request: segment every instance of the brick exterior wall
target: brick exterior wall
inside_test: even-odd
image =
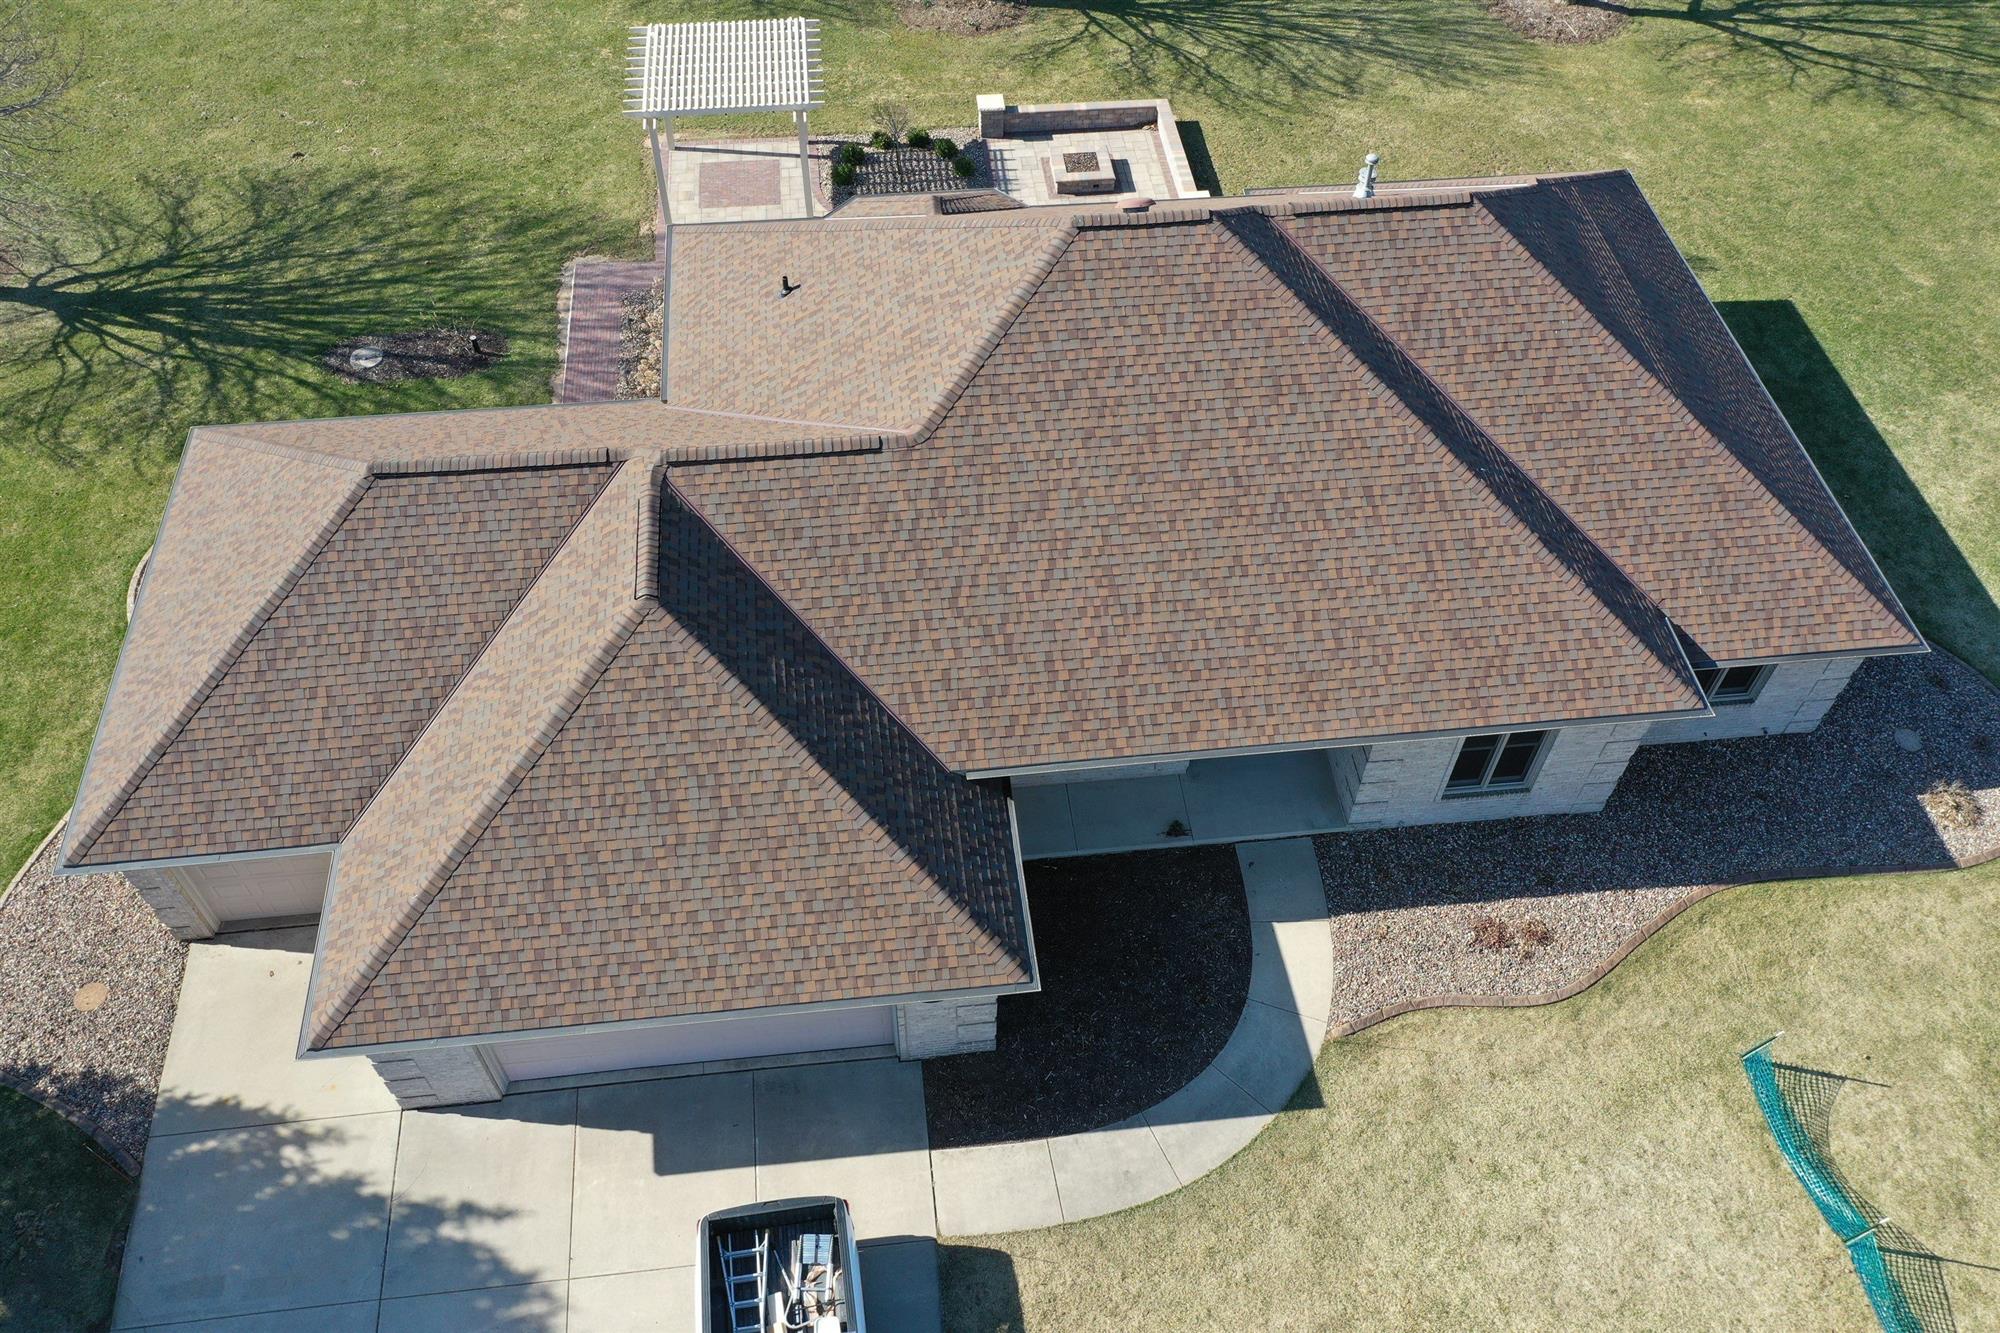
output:
[[[1649,729],[1643,743],[1654,744],[1727,739],[1814,731],[1863,658],[1841,658],[1774,666],[1754,700],[1748,703],[1718,705],[1713,718],[1697,718],[1654,723]]]
[[[993,1050],[996,1044],[997,999],[989,998],[924,1002],[896,1006],[894,1021],[895,1044],[901,1060],[915,1060]]]
[[[188,941],[208,939],[216,933],[218,923],[194,896],[183,892],[181,882],[167,870],[127,870],[124,876],[137,890],[142,898],[177,939]]]
[[[463,1045],[437,1048],[396,1056],[369,1056],[370,1061],[403,1110],[493,1101],[503,1097],[507,1083],[498,1063],[479,1046]]]
[[[1347,824],[1353,829],[1572,813],[1594,813],[1602,808],[1650,725],[1643,722],[1563,728],[1555,734],[1528,790],[1514,793],[1446,798],[1440,793],[1463,738],[1456,737],[1368,746]]]

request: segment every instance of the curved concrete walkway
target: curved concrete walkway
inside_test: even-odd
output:
[[[1330,1016],[1333,968],[1326,898],[1310,838],[1240,844],[1237,849],[1251,918],[1253,957],[1248,997],[1231,1036],[1210,1066],[1181,1090],[1137,1116],[1100,1129],[1066,1136],[930,1151],[938,1230],[945,1235],[973,1235],[1054,1226],[1132,1207],[1174,1191],[1221,1165],[1250,1142],[1289,1100],[1311,1069]]]

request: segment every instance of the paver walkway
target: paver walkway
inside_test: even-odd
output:
[[[727,1073],[513,1095],[488,1106],[401,1113],[364,1059],[291,1059],[310,963],[310,931],[193,945],[122,1275],[114,1327],[251,1332],[280,1329],[373,1330],[692,1330],[695,1320],[694,1223],[706,1212],[752,1200],[831,1192],[850,1199],[863,1245],[863,1283],[872,1326],[895,1331],[939,1328],[933,1217],[919,1067],[889,1059]]]
[[[1133,1207],[1186,1185],[1229,1159],[1267,1125],[1309,1075],[1326,1027],[1332,998],[1332,960],[1327,906],[1312,842],[1301,838],[1241,844],[1237,850],[1250,911],[1253,953],[1249,994],[1234,1031],[1211,1066],[1180,1091],[1124,1122],[1085,1133],[994,1145],[934,1150],[930,1153],[937,1222],[945,1235],[971,1235],[1049,1226]]]

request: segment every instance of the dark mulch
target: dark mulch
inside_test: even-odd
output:
[[[1000,999],[997,1051],[928,1061],[923,1069],[931,1146],[952,1147],[1082,1132],[1124,1120],[1179,1090],[1210,1064],[1233,1030],[1248,993],[1251,955],[1247,906],[1234,850],[1226,845],[1032,863],[1027,868],[1027,885],[1043,991]]]
[[[946,32],[958,35],[979,35],[1002,30],[1016,25],[1026,17],[1027,7],[1021,0],[898,0],[898,13],[907,26],[921,30]]]
[[[322,366],[349,382],[382,383],[421,378],[451,378],[473,373],[497,362],[509,349],[506,336],[489,331],[469,328],[438,328],[384,335],[368,335],[345,340],[328,349],[321,357]],[[381,360],[372,366],[356,365],[353,354],[366,347],[381,352]]]
[[[1623,30],[1630,22],[1629,15],[1618,5],[1582,0],[1490,0],[1489,11],[1517,33],[1534,41],[1564,45],[1588,44],[1607,40]]]
[[[958,177],[949,161],[927,148],[898,147],[887,149],[870,148],[862,164],[858,167],[850,192],[856,194],[890,194],[933,193],[960,190],[982,183],[979,171],[970,179]],[[978,166],[984,154],[973,154],[969,144],[965,150]]]

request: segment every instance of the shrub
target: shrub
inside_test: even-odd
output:
[[[933,142],[932,137],[927,130],[920,128],[912,128],[907,132],[906,141],[910,147],[922,149],[931,147]]]
[[[958,147],[954,140],[946,138],[934,138],[931,142],[932,149],[941,158],[949,160],[957,156],[958,152]]]
[[[1528,918],[1517,927],[1517,938],[1524,951],[1542,948],[1550,944],[1555,937],[1553,929],[1545,922],[1537,918]]]
[[[1471,919],[1472,932],[1471,941],[1475,947],[1489,951],[1498,952],[1511,946],[1515,940],[1514,930],[1504,921],[1489,914],[1478,914]]]
[[[976,172],[976,168],[970,156],[960,153],[952,159],[951,165],[955,174],[962,179],[970,179]]]
[[[1961,782],[1953,780],[1941,780],[1920,796],[1920,801],[1940,827],[1951,830],[1968,830],[1979,826],[1983,821],[1983,812],[1975,795]]]
[[[833,185],[841,187],[851,187],[856,179],[858,174],[856,166],[848,161],[843,160],[835,163],[831,171],[831,178]]]
[[[851,142],[843,145],[838,151],[835,159],[837,163],[844,164],[853,167],[858,167],[865,161],[866,151],[860,144]]]
[[[877,147],[888,148],[901,140],[910,125],[910,113],[907,106],[897,101],[885,100],[874,104],[871,108],[872,118],[887,141],[876,143]]]
[[[896,140],[886,130],[877,129],[870,134],[870,145],[878,149],[887,149],[895,146]]]

